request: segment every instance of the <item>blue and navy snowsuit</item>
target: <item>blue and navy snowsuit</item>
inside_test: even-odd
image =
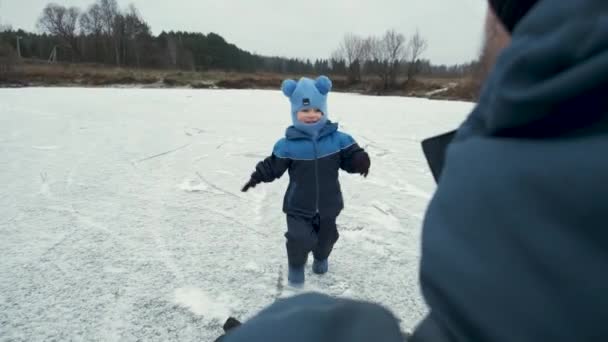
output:
[[[343,208],[343,199],[338,177],[340,168],[351,173],[361,172],[353,162],[353,157],[361,153],[366,153],[354,140],[350,135],[338,131],[338,124],[327,121],[316,138],[309,135],[292,126],[287,129],[285,137],[276,143],[272,155],[258,164],[252,178],[260,182],[271,182],[279,178],[288,170],[290,179],[289,186],[284,197],[283,210],[287,214],[288,231],[286,235],[289,264],[297,267],[305,264],[309,252],[312,252],[316,260],[326,260],[339,236],[336,226],[336,219]]]

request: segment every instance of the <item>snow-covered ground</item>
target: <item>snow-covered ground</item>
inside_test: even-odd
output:
[[[294,293],[285,284],[286,259],[284,243],[285,219],[280,209],[288,175],[274,184],[263,184],[244,194],[239,191],[258,161],[268,155],[290,121],[288,101],[279,91],[90,89],[32,88],[0,91],[0,315],[0,341],[86,340],[111,341],[211,341],[221,333],[221,325],[229,315],[245,320],[276,299]],[[330,274],[320,277],[307,271],[307,290],[374,301],[389,307],[402,321],[403,329],[410,330],[426,311],[417,282],[421,219],[435,187],[419,146],[420,139],[455,128],[471,109],[473,104],[390,97],[372,97],[338,93],[330,95],[330,117],[372,154],[371,176],[341,175],[346,207],[338,222],[341,235],[330,261]]]

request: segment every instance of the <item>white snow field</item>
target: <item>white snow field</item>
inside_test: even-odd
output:
[[[288,175],[272,184],[262,184],[246,193],[239,192],[258,161],[269,155],[290,121],[288,100],[278,91],[28,88],[0,90],[0,323],[0,341],[212,341],[222,333],[221,325],[229,315],[245,320],[277,299],[297,293],[286,285],[285,218],[281,208]],[[455,128],[473,108],[471,103],[333,93],[329,97],[329,118],[340,123],[372,156],[370,177],[340,173],[346,206],[338,221],[341,236],[330,259],[330,273],[319,277],[307,269],[305,290],[372,301],[388,306],[401,320],[403,330],[410,330],[426,312],[418,284],[419,249],[422,218],[435,187],[419,145],[423,138]]]

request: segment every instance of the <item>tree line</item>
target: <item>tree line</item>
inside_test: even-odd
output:
[[[298,74],[329,74],[346,76],[350,83],[361,82],[364,76],[377,76],[385,89],[396,86],[399,78],[405,78],[405,83],[420,73],[439,76],[455,76],[469,71],[466,66],[436,66],[420,58],[427,47],[426,41],[418,31],[407,40],[404,35],[390,29],[381,37],[362,37],[348,33],[330,58],[312,61],[303,59],[262,56],[245,51],[230,43],[216,33],[177,32],[171,31],[153,35],[150,27],[133,4],[122,11],[115,0],[97,0],[84,10],[77,7],[67,7],[52,3],[46,5],[37,22],[37,28],[43,33],[32,33],[6,27],[0,29],[0,58],[7,61],[16,51],[22,58],[77,63],[92,63],[122,67],[175,69],[196,71],[219,70],[242,72],[264,72]]]

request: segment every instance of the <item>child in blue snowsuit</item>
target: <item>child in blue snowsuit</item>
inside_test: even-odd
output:
[[[285,80],[282,85],[282,91],[290,100],[293,125],[287,129],[285,137],[276,143],[272,155],[258,164],[249,181],[241,191],[246,191],[262,182],[271,182],[279,178],[288,170],[290,179],[289,185],[284,198],[283,210],[287,216],[286,244],[289,270],[288,279],[292,285],[302,285],[305,279],[304,269],[309,253],[313,252],[314,260],[312,269],[315,274],[325,274],[328,270],[328,258],[339,236],[335,222],[343,207],[343,200],[338,178],[339,168],[351,173],[358,173],[366,177],[369,171],[370,161],[368,154],[347,134],[338,131],[338,125],[328,120],[327,96],[333,85],[328,77],[322,76],[315,80],[303,78],[297,82],[293,80]]]

